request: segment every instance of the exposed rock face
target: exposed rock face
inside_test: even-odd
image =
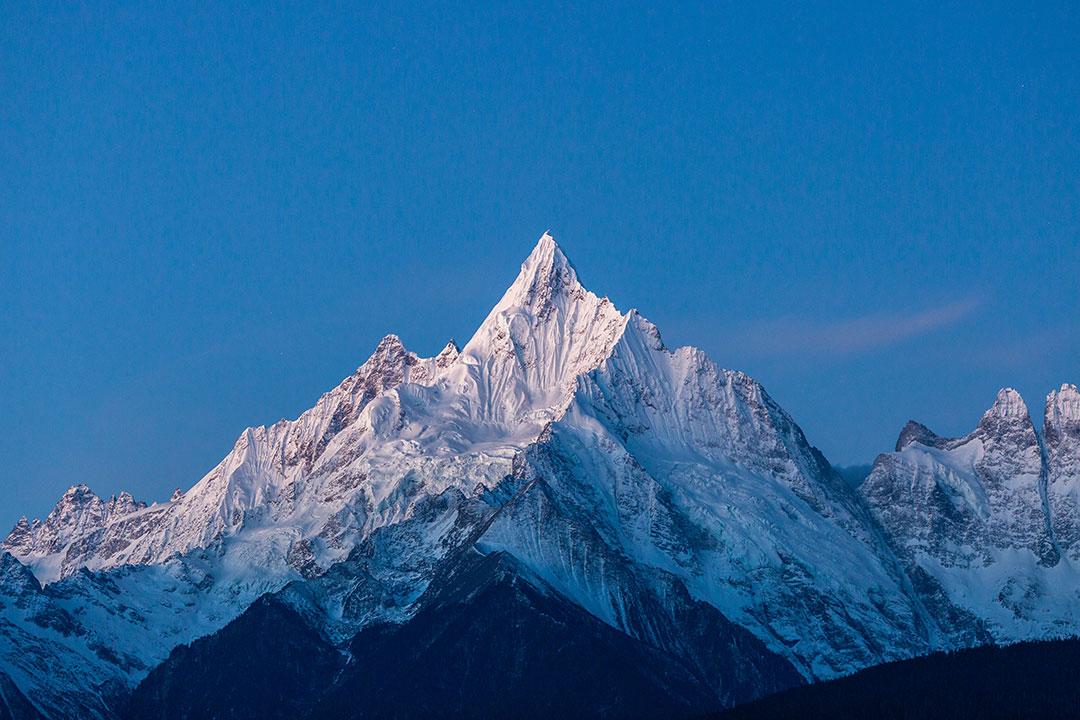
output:
[[[1049,394],[1046,401],[1044,430],[1048,478],[1047,492],[1053,530],[1060,548],[1073,560],[1080,560],[1080,392],[1075,385],[1063,384],[1060,389]]]
[[[1051,636],[1080,629],[1075,616],[1076,593],[1080,580],[1070,564],[1061,562],[1061,539],[1054,524],[1067,525],[1068,479],[1057,480],[1062,497],[1048,486],[1050,458],[1061,454],[1061,432],[1048,420],[1045,452],[1021,397],[1014,389],[1002,389],[973,432],[961,439],[940,438],[921,425],[909,422],[897,443],[898,451],[880,456],[861,489],[899,556],[907,563],[909,575],[921,586],[931,608],[947,600],[943,611],[978,639],[984,632],[1001,641]],[[1048,406],[1054,405],[1058,397],[1052,394]],[[959,608],[968,620],[955,616]]]
[[[1045,510],[1045,482],[1040,444],[1026,406],[1019,393],[1011,389],[1002,389],[994,404],[983,416],[972,439],[982,443],[982,457],[976,460],[975,469],[986,493],[990,518],[987,524],[987,545],[996,548],[1023,548],[1035,555],[1043,565],[1052,566],[1058,562],[1058,554],[1050,536]]]
[[[130,494],[123,492],[105,501],[98,497],[84,483],[70,487],[44,521],[29,523],[25,517],[19,520],[12,532],[4,541],[4,548],[23,557],[42,556],[59,556],[75,540],[93,533],[119,519],[145,508],[145,503],[136,502]]]
[[[924,555],[947,567],[968,567],[992,564],[997,550],[1024,549],[1049,566],[1058,561],[1047,527],[1041,491],[1042,473],[1041,448],[1024,402],[1016,391],[1004,388],[973,432],[960,439],[942,439],[919,424],[909,423],[899,437],[896,453],[881,456],[861,489],[903,557],[910,562]]]
[[[973,432],[961,439],[941,438],[917,422],[906,425],[893,452],[881,456],[859,489],[844,481],[763,386],[745,374],[721,368],[696,348],[668,349],[653,323],[586,290],[554,239],[545,234],[475,335],[460,349],[451,341],[435,357],[421,358],[388,334],[362,366],[297,419],[244,431],[227,457],[191,488],[148,507],[125,494],[102,501],[82,485],[72,488],[43,522],[21,520],[2,544],[9,553],[0,598],[9,612],[0,628],[0,670],[52,717],[111,714],[116,693],[129,691],[176,646],[219,631],[268,593],[324,642],[340,650],[372,627],[405,627],[429,608],[432,590],[464,556],[499,557],[499,595],[528,609],[586,616],[598,642],[627,643],[649,657],[673,658],[726,703],[749,697],[777,667],[795,668],[806,679],[831,677],[887,660],[982,642],[1076,632],[1079,580],[1069,559],[1080,551],[1075,509],[1078,459],[1076,390],[1069,385],[1050,397],[1045,448],[1017,392],[1004,389]],[[416,657],[426,662],[444,657],[418,646]]]
[[[942,438],[925,426],[911,419],[904,427],[901,431],[894,448],[897,453],[913,443],[918,443],[927,447],[938,448],[949,442],[947,438]]]
[[[0,692],[0,708],[6,708],[13,717],[35,717],[34,712],[46,717],[73,718],[106,718],[111,716],[110,701],[118,699],[123,688],[117,683],[110,682],[117,672],[107,649],[89,628],[65,609],[51,594],[43,589],[31,572],[9,553],[0,551]]]

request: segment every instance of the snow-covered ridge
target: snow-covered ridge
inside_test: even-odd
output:
[[[721,367],[695,347],[666,348],[658,328],[634,310],[625,313],[581,285],[577,272],[550,235],[544,233],[497,304],[462,349],[452,341],[435,357],[419,357],[392,334],[382,339],[366,362],[297,418],[243,431],[228,455],[190,489],[148,506],[125,494],[103,501],[83,486],[72,487],[44,521],[20,521],[2,545],[45,585],[26,584],[27,574],[7,560],[6,583],[38,604],[86,621],[86,633],[58,638],[26,614],[0,630],[0,662],[24,668],[20,649],[32,641],[45,658],[93,657],[94,676],[129,686],[176,644],[221,628],[263,593],[277,593],[325,636],[343,643],[367,623],[405,620],[442,565],[464,549],[506,552],[532,577],[609,624],[659,647],[686,641],[669,633],[685,603],[707,603],[812,678],[832,677],[871,664],[935,649],[1077,631],[1080,576],[1072,563],[1080,552],[1080,394],[1069,384],[1047,397],[1046,439],[1039,439],[1020,394],[1006,387],[969,435],[947,439],[912,421],[858,490],[846,484],[783,408],[750,375]],[[46,680],[25,686],[37,694],[52,692]]]
[[[942,438],[918,423],[909,422],[901,433],[894,452],[879,456],[861,489],[910,572],[927,579],[997,639],[1017,640],[1080,632],[1077,610],[1080,568],[1073,564],[1077,554],[1076,494],[1080,445],[1069,440],[1080,436],[1080,423],[1068,419],[1076,410],[1074,386],[1066,385],[1046,398],[1045,438],[1039,438],[1022,397],[1016,390],[1004,387],[971,433],[958,439]]]
[[[1074,384],[1063,384],[1059,390],[1051,392],[1046,399],[1044,427],[1048,501],[1051,514],[1051,523],[1055,539],[1062,551],[1075,561],[1080,561],[1080,392]]]
[[[1062,384],[1059,390],[1053,391],[1048,395],[1046,403],[1045,420],[1046,433],[1048,437],[1066,433],[1080,433],[1080,391],[1074,384]]]
[[[316,547],[300,550],[325,564],[344,558],[356,538],[340,526],[365,521],[345,509],[356,504],[358,485],[344,476],[342,464],[373,453],[379,440],[410,440],[397,450],[408,455],[410,447],[456,453],[487,446],[506,468],[515,448],[524,447],[569,404],[576,377],[601,363],[622,333],[626,320],[607,298],[599,298],[581,286],[574,268],[550,235],[545,233],[520,269],[519,275],[462,351],[451,341],[436,357],[422,358],[407,350],[397,336],[388,334],[362,366],[295,420],[244,430],[229,455],[192,488],[148,509],[132,504],[126,493],[110,508],[82,510],[77,497],[83,491],[73,487],[43,524],[20,521],[3,546],[32,567],[43,581],[50,582],[83,568],[100,569],[132,563],[158,563],[177,553],[209,546],[253,522],[290,529],[289,547],[317,538]],[[349,451],[338,455],[339,445],[350,445]]]
[[[73,542],[110,524],[147,508],[145,503],[136,501],[129,493],[124,492],[104,500],[95,495],[86,484],[77,484],[67,490],[44,521],[36,519],[29,523],[25,516],[19,520],[4,542],[4,549],[24,559],[32,557],[55,559]]]
[[[540,426],[558,416],[569,401],[575,378],[599,365],[608,356],[622,332],[627,320],[606,297],[600,298],[581,286],[575,269],[549,234],[545,233],[521,267],[518,276],[463,349],[461,355],[461,372],[447,380],[465,383],[465,391],[474,396],[473,421],[519,424]]]
[[[272,426],[248,428],[239,436],[230,455],[187,492],[176,491],[168,503],[135,503],[127,492],[103,502],[82,484],[68,490],[44,522],[20,520],[2,546],[32,567],[43,582],[53,581],[84,567],[99,569],[133,563],[160,562],[174,554],[208,546],[243,524],[245,516],[257,509],[282,502],[297,479],[311,471],[333,438],[359,420],[370,401],[404,382],[428,383],[457,358],[457,349],[452,340],[437,357],[423,359],[406,350],[397,336],[391,334],[382,339],[372,355],[357,371],[319,399],[315,406],[293,421],[282,420]]]

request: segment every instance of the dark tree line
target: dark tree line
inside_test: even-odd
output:
[[[794,689],[734,709],[719,716],[725,720],[764,720],[774,718],[798,718],[808,720],[849,718],[900,719],[907,720],[1080,718],[1080,639],[1022,643],[1003,647],[990,646],[934,655],[877,666],[845,678]]]

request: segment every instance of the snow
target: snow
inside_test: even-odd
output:
[[[60,641],[22,615],[12,615],[0,636],[0,668],[20,667],[18,648],[34,644],[37,658],[70,674],[82,662],[98,676],[129,686],[177,645],[222,627],[262,594],[275,591],[339,643],[370,622],[404,620],[444,560],[465,546],[513,554],[532,576],[618,629],[661,643],[649,613],[674,612],[671,588],[682,584],[693,598],[713,605],[813,678],[833,677],[874,663],[970,642],[978,629],[948,612],[959,608],[987,626],[994,638],[1034,637],[1070,627],[1080,584],[1072,561],[1051,562],[1050,525],[1075,528],[1075,540],[1061,547],[1080,549],[1076,515],[1047,519],[1044,497],[1076,500],[1080,491],[1080,395],[1069,385],[1049,397],[1046,448],[1041,447],[1020,394],[1005,388],[972,434],[957,440],[938,438],[920,425],[906,427],[898,452],[882,455],[859,491],[846,485],[762,386],[744,373],[723,369],[696,348],[667,349],[651,321],[585,289],[559,245],[545,232],[505,293],[463,348],[451,341],[435,357],[419,358],[395,334],[384,337],[366,362],[298,418],[243,431],[228,455],[194,486],[157,505],[138,504],[127,494],[103,502],[82,485],[70,490],[44,522],[20,522],[3,544],[45,584],[31,595],[93,631]],[[942,584],[950,605],[943,608],[911,579],[917,567]],[[64,703],[71,688],[38,680],[34,692]],[[17,572],[0,587],[0,599],[26,585]],[[89,638],[117,654],[118,662],[95,656]],[[98,691],[75,682],[79,698]]]
[[[991,636],[1002,643],[1080,633],[1080,618],[1076,611],[1080,595],[1080,575],[1074,558],[1062,557],[1061,550],[1071,545],[1058,523],[1068,523],[1060,508],[1074,480],[1068,460],[1079,456],[1074,450],[1060,453],[1056,415],[1057,396],[1048,397],[1045,446],[1036,434],[1025,403],[1017,391],[1005,387],[969,435],[956,439],[932,438],[933,448],[913,439],[896,452],[880,456],[862,488],[878,518],[910,567],[919,568],[935,580],[953,605],[983,623]]]
[[[1047,480],[1046,487],[1047,501],[1050,511],[1052,528],[1059,547],[1072,561],[1080,561],[1080,393],[1075,385],[1063,384],[1059,390],[1051,392],[1047,397],[1045,408],[1044,443]]]

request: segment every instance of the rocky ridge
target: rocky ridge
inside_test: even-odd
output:
[[[171,649],[228,626],[260,597],[271,595],[333,646],[343,649],[367,628],[413,622],[434,579],[468,553],[504,557],[524,584],[581,610],[638,643],[710,673],[723,686],[774,656],[809,679],[828,678],[881,662],[940,649],[1074,632],[1080,578],[1071,563],[1080,550],[1074,512],[1080,463],[1080,403],[1075,386],[1064,386],[1047,400],[1046,441],[1039,440],[1020,395],[1005,389],[971,435],[942,439],[915,422],[904,428],[894,452],[882,455],[859,489],[848,485],[760,384],[743,373],[722,369],[696,348],[667,349],[655,324],[586,290],[553,237],[543,235],[515,279],[469,342],[423,359],[389,334],[361,367],[297,419],[246,430],[223,461],[190,489],[147,507],[125,494],[105,501],[76,485],[43,522],[20,521],[3,544],[8,559],[0,590],[5,607],[39,604],[83,630],[63,633],[37,613],[9,612],[0,628],[0,670],[48,717],[111,716],[115,701],[168,658]],[[745,629],[755,640],[712,667],[688,617],[713,612],[711,623]],[[24,661],[28,646],[41,648],[34,662]]]

